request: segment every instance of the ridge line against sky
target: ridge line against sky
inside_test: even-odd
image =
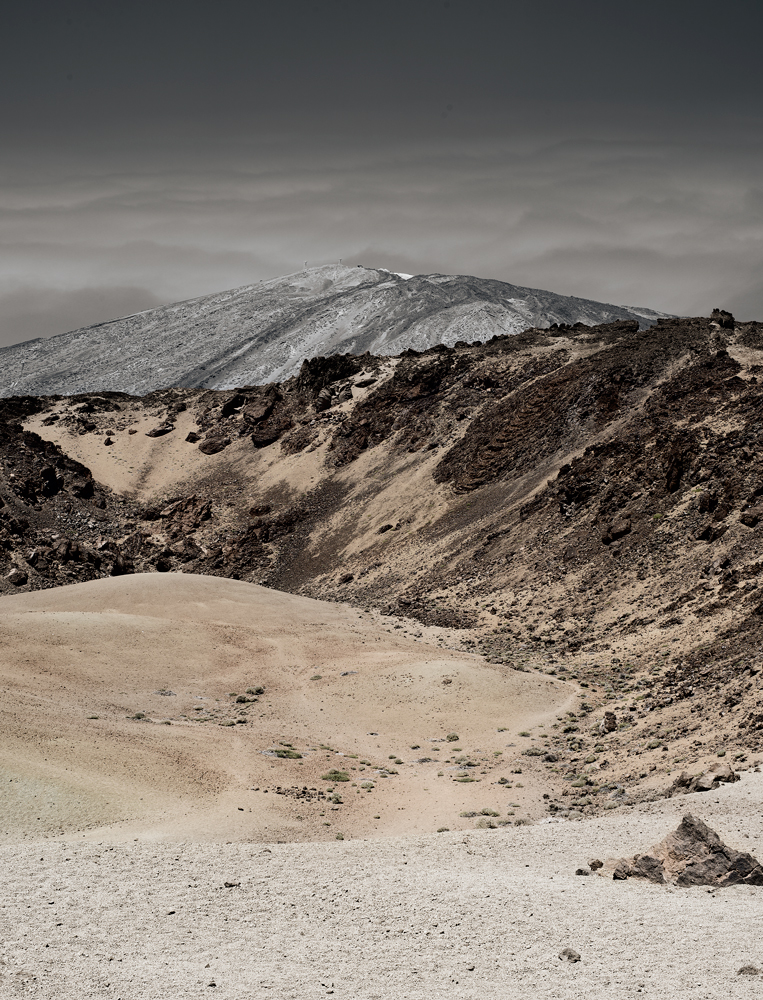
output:
[[[413,273],[468,274],[595,300],[692,315],[726,307],[743,319],[763,317],[763,82],[757,70],[763,7],[738,0],[725,4],[647,1],[635,7],[599,2],[448,0],[358,5],[341,0],[250,4],[230,0],[187,7],[173,1],[109,7],[82,0],[63,6],[45,2],[15,7],[7,16],[7,52],[0,66],[0,121],[5,139],[0,154],[0,345],[60,333],[141,310],[286,274],[304,265],[338,261]]]

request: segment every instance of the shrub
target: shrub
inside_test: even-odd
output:
[[[277,748],[271,751],[276,757],[283,759],[302,759],[302,754],[290,748]]]
[[[449,828],[447,827],[439,827],[436,832],[439,833],[445,832],[449,832]]]
[[[459,738],[459,735],[455,733],[450,733],[446,736],[446,740],[449,742],[458,742]]]
[[[327,773],[321,776],[323,781],[341,782],[345,782],[350,780],[348,773],[340,770],[333,769]]]

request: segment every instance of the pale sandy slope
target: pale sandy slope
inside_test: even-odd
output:
[[[0,777],[6,790],[3,835],[11,840],[44,833],[109,830],[109,836],[192,837],[228,840],[299,840],[384,833],[427,832],[460,823],[460,811],[490,806],[505,813],[510,800],[526,812],[542,811],[541,791],[531,785],[511,791],[495,782],[510,773],[518,751],[511,744],[521,729],[551,720],[572,702],[574,688],[555,679],[485,664],[480,657],[440,649],[396,635],[383,620],[352,609],[226,579],[176,574],[148,574],[102,580],[6,598],[0,607]],[[273,794],[279,788],[334,788],[344,801],[330,804]],[[232,696],[265,687],[257,701],[239,707]],[[455,747],[468,753],[475,767],[466,771],[453,759]],[[320,779],[332,769],[343,770],[352,780],[338,784]],[[290,749],[302,757],[278,760],[271,751]],[[445,737],[455,731],[461,740],[448,743]],[[455,781],[463,772],[476,780]]]
[[[574,870],[594,857],[622,856],[646,849],[674,828],[686,809],[702,817],[735,847],[763,854],[762,775],[750,771],[737,783],[712,793],[661,801],[587,821],[432,833],[437,824],[451,825],[466,804],[500,806],[526,792],[494,783],[510,766],[489,761],[521,726],[542,722],[565,705],[571,690],[546,677],[515,673],[404,639],[359,612],[226,580],[156,575],[98,582],[10,598],[1,604],[2,708],[0,739],[3,844],[0,848],[0,997],[32,997],[41,1000],[198,998],[301,1000],[330,996],[366,1000],[560,998],[760,996],[762,980],[735,975],[743,964],[763,965],[763,889],[744,887],[713,893],[574,876]],[[458,784],[448,766],[415,763],[409,747],[456,729],[473,756],[483,755],[474,783]],[[343,783],[341,807],[294,801],[261,789],[291,782],[319,786],[323,769],[342,765],[358,781]],[[185,721],[197,704],[236,717],[229,694],[259,682],[267,689],[241,726]],[[288,741],[305,754],[301,760],[276,760],[262,751]],[[390,750],[405,760],[388,779],[377,776]],[[583,961],[568,966],[557,957],[565,946],[578,950]],[[141,709],[152,721],[128,719]],[[359,787],[371,774],[374,791]]]

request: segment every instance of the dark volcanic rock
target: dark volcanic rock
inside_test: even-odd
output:
[[[175,425],[169,422],[167,422],[153,428],[146,432],[146,436],[153,438],[163,436],[175,430]]]
[[[199,443],[198,447],[201,452],[207,455],[217,454],[226,448],[231,442],[230,437],[213,435],[207,437]]]
[[[702,821],[687,813],[677,829],[654,847],[648,855],[637,855],[630,859],[623,859],[613,864],[613,879],[640,878],[659,883],[668,881],[680,886],[710,885],[719,888],[737,884],[763,885],[763,869],[758,861],[748,853],[738,851],[723,844],[719,836]]]
[[[668,797],[678,794],[707,791],[718,788],[721,783],[732,783],[740,780],[739,776],[727,763],[716,763],[700,775],[692,776],[683,771],[674,781],[667,793]]]

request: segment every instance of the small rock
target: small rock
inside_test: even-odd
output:
[[[592,872],[588,869],[582,868],[578,868],[575,872],[575,876],[589,876]]]
[[[190,431],[184,440],[189,443],[198,443],[201,438],[199,434],[194,431]]]
[[[7,575],[6,578],[8,582],[17,587],[25,585],[28,581],[28,574],[17,567],[13,567]]]
[[[603,735],[616,730],[617,728],[617,719],[615,713],[611,711],[606,711],[604,716],[599,725],[599,733]]]
[[[226,436],[207,436],[198,446],[199,450],[204,454],[209,455],[216,454],[223,450],[231,443],[231,439]]]
[[[559,954],[559,959],[570,963],[575,963],[581,961],[581,955],[571,948],[564,948]]]
[[[174,431],[175,427],[171,422],[166,422],[153,428],[144,434],[147,436],[153,438],[162,436]]]
[[[763,507],[759,507],[752,508],[743,513],[740,517],[740,522],[746,526],[751,527],[755,527],[763,517]]]
[[[603,862],[598,859],[592,859],[588,864],[591,871],[596,871],[600,870],[603,866]]]

